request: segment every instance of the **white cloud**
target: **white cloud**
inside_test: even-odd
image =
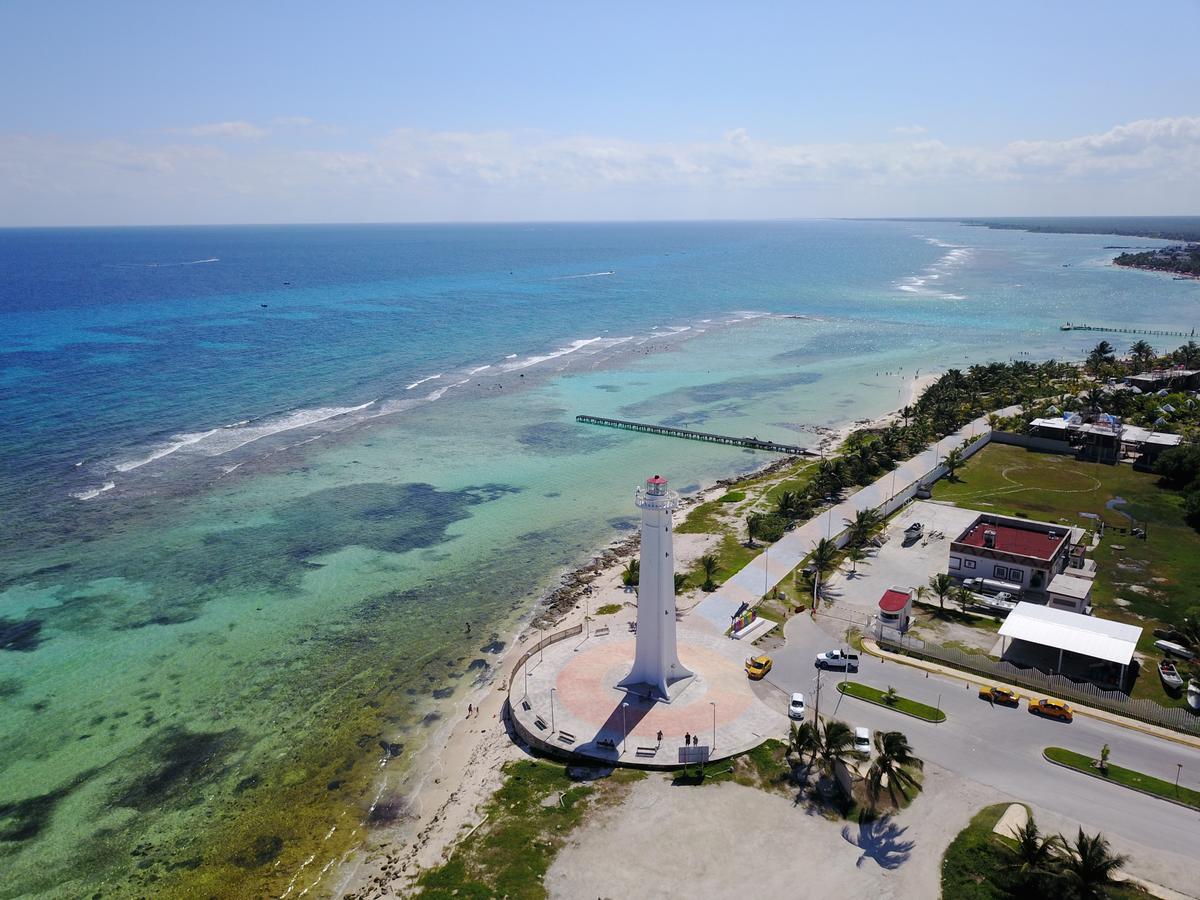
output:
[[[399,128],[364,145],[330,147],[319,126],[294,133],[288,145],[254,142],[267,131],[242,121],[188,128],[186,135],[210,141],[154,144],[113,141],[75,142],[46,136],[0,136],[0,224],[52,224],[57,222],[328,221],[562,218],[655,218],[717,216],[1065,214],[1074,212],[1187,213],[1200,207],[1200,117],[1177,117],[1130,122],[1102,132],[1053,141],[1023,140],[995,146],[958,146],[917,134],[869,143],[782,143],[759,140],[743,128],[733,128],[707,142],[644,142],[586,134],[554,136],[536,132],[444,132]]]
[[[314,120],[306,116],[281,116],[271,119],[271,125],[279,127],[292,127],[301,128],[310,127],[316,124]]]
[[[207,137],[230,138],[248,140],[256,140],[266,136],[270,132],[247,121],[228,121],[198,125],[183,129],[178,129],[175,133],[188,135],[196,137]]]

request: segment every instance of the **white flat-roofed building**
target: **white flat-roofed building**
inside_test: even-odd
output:
[[[1091,607],[1090,600],[1093,583],[1091,579],[1071,574],[1072,569],[1053,577],[1049,583],[1047,591],[1048,595],[1047,607],[1051,608],[1089,615]]]
[[[1141,627],[1025,602],[1020,602],[1008,616],[998,632],[1007,641],[1023,641],[1058,650],[1057,671],[1062,671],[1064,654],[1071,653],[1120,666],[1122,685],[1126,668],[1132,660],[1137,643],[1143,631]]]

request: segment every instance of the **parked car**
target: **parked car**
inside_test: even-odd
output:
[[[979,690],[979,697],[994,703],[999,703],[1016,706],[1019,705],[1020,695],[1011,689],[984,685]]]
[[[801,720],[805,717],[805,700],[803,692],[792,693],[788,708],[788,712],[789,718]]]
[[[1069,722],[1073,721],[1073,713],[1069,705],[1065,702],[1051,699],[1042,699],[1029,703],[1029,711],[1032,713]]]
[[[761,656],[748,658],[745,663],[745,669],[750,680],[761,680],[771,670],[773,663],[772,659],[768,656]]]
[[[854,740],[853,749],[857,752],[863,753],[869,755],[872,747],[870,730],[865,727],[856,727],[854,735]]]
[[[834,649],[820,654],[815,658],[815,666],[824,669],[848,669],[855,672],[858,668],[859,660],[858,654],[838,649]]]

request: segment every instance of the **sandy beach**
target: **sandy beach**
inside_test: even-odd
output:
[[[511,737],[503,717],[510,671],[526,646],[538,640],[541,628],[558,630],[581,624],[589,613],[591,628],[603,624],[622,628],[636,617],[635,595],[624,588],[620,575],[629,558],[637,553],[637,537],[620,537],[595,554],[601,566],[585,565],[559,579],[564,586],[536,605],[507,639],[503,653],[496,660],[489,680],[458,698],[451,719],[412,760],[412,773],[402,796],[383,791],[375,802],[404,810],[392,825],[372,825],[369,839],[344,864],[333,883],[334,894],[362,900],[404,896],[420,872],[442,861],[455,843],[481,823],[479,809],[501,785],[503,764],[526,754]],[[900,419],[899,409],[877,418],[860,420],[826,432],[817,448],[822,455],[835,452],[853,430],[885,427]],[[790,463],[785,460],[770,460],[750,474],[718,481],[686,499],[678,517],[681,521],[691,507],[720,497],[734,484]],[[675,553],[681,570],[689,567],[721,538],[714,534],[676,534]],[[939,375],[929,372],[909,380],[905,403],[910,406]],[[684,613],[707,595],[694,588],[679,603]],[[598,617],[595,610],[614,603],[621,606],[620,612]],[[572,602],[564,606],[564,593]]]

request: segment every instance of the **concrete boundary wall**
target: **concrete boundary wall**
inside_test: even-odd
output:
[[[1009,432],[993,431],[990,439],[999,444],[1015,446],[1038,451],[1068,455],[1075,455],[1076,451],[1068,442],[1054,439]]]

